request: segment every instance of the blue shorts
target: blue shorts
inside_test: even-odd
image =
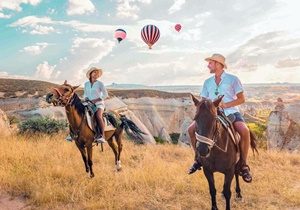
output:
[[[236,122],[240,122],[238,121],[242,122],[246,122],[245,121],[243,117],[240,112],[236,112],[234,113],[233,113],[227,116],[229,120],[233,123]]]

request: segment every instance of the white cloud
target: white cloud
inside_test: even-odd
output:
[[[5,15],[5,14],[0,12],[0,18],[2,18],[7,19],[11,17],[11,15]]]
[[[140,10],[138,6],[133,4],[130,4],[130,0],[118,0],[117,12],[117,16],[121,18],[130,18],[135,20],[138,19],[138,15],[137,14],[139,11]]]
[[[15,75],[11,74],[6,71],[0,71],[0,77],[2,78],[17,79],[32,79],[31,77],[20,75]]]
[[[79,22],[74,20],[70,21],[57,21],[53,20],[49,17],[47,17],[27,16],[20,19],[10,24],[10,27],[19,27],[23,29],[22,33],[41,34],[48,34],[52,32],[59,32],[54,29],[54,26],[65,26],[70,27],[76,30],[84,32],[111,32],[115,30],[117,26],[109,25],[92,24]]]
[[[25,52],[32,55],[37,55],[41,54],[44,49],[50,44],[46,43],[35,43],[37,44],[25,47],[21,50],[19,51],[24,52]]]
[[[9,25],[12,27],[20,27],[31,26],[35,26],[39,24],[51,24],[54,22],[50,19],[52,18],[46,17],[29,16],[28,16],[21,18]]]
[[[118,0],[117,11],[117,17],[122,18],[129,18],[135,20],[139,18],[139,17],[138,13],[140,12],[140,8],[139,5],[142,4],[149,4],[153,1],[151,0]]]
[[[62,25],[67,26],[68,26],[76,30],[84,32],[111,32],[115,30],[117,26],[111,25],[110,25],[92,24],[79,22],[80,21],[58,21],[53,23]]]
[[[286,58],[288,59],[283,59],[278,61],[276,65],[277,68],[285,68],[296,67],[300,67],[300,58]]]
[[[21,6],[19,5],[24,4],[30,4],[34,6],[35,6],[41,2],[41,0],[1,0],[0,3],[0,11],[4,10],[5,9],[9,10],[18,11],[18,12],[22,10]]]
[[[81,15],[89,13],[93,13],[95,11],[95,7],[93,3],[89,0],[69,0],[69,2],[67,12],[68,15]]]
[[[56,31],[52,26],[48,26],[46,25],[51,25],[55,23],[55,22],[50,19],[52,18],[46,17],[41,17],[31,16],[27,16],[16,21],[9,25],[12,27],[20,27],[24,29],[25,30],[22,30],[23,33],[27,33],[29,32],[31,34],[43,35],[51,33]]]
[[[61,73],[60,71],[55,70],[56,66],[56,65],[53,66],[49,65],[47,61],[44,61],[44,62],[40,64],[36,67],[36,71],[34,77],[40,80],[48,80],[50,81],[57,78]]]
[[[72,84],[77,84],[82,83],[86,80],[85,75],[86,69],[93,65],[95,65],[105,69],[99,62],[101,61],[103,57],[107,56],[112,50],[116,43],[108,40],[95,38],[88,38],[90,37],[85,38],[77,37],[73,39],[73,43],[71,49],[71,54],[69,57],[61,59],[61,63],[58,65],[59,69],[63,69],[61,76],[61,78],[67,79]],[[107,74],[104,72],[104,76]]]
[[[185,4],[186,0],[174,0],[174,4],[170,7],[168,11],[170,15],[171,14],[174,13],[180,10],[181,10],[182,6]]]
[[[30,34],[34,34],[43,35],[48,34],[55,31],[56,30],[52,27],[51,26],[49,27],[47,26],[37,25],[32,28],[34,29],[30,31]]]

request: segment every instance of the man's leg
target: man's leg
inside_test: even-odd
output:
[[[196,156],[197,152],[196,154],[196,140],[197,142],[195,132],[196,130],[195,125],[196,127],[196,123],[194,120],[189,127],[188,130],[189,135],[191,140],[191,144],[193,149],[195,153],[195,157],[193,165],[189,168],[188,174],[192,174],[198,170],[201,170],[201,163],[198,162]]]
[[[250,132],[245,122],[241,121],[238,121],[234,122],[234,127],[239,134],[241,138],[241,139],[239,144],[241,152],[241,158],[242,164],[241,169],[243,176],[244,181],[249,182],[253,181],[252,180],[252,176],[251,178],[249,167],[247,165],[247,160],[248,152],[250,145]]]
[[[99,125],[100,127],[100,135],[102,136],[98,137],[100,136],[97,136],[96,141],[99,143],[104,143],[106,142],[104,137],[104,133],[105,125],[103,118],[103,114],[104,110],[100,108],[99,108],[96,113],[96,117]]]

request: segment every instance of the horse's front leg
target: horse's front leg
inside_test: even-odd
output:
[[[223,188],[223,194],[226,200],[226,210],[230,210],[230,206],[231,192],[231,184],[234,174],[234,168],[232,168],[232,169],[226,172],[225,175],[224,183]]]
[[[214,181],[214,177],[213,172],[210,171],[205,168],[204,169],[203,168],[204,172],[204,173],[208,181],[210,193],[211,196],[212,210],[218,210],[216,200],[216,191]]]
[[[84,145],[79,143],[80,142],[75,141],[76,145],[80,152],[82,156],[83,161],[85,165],[86,172],[88,173],[89,171],[89,167],[87,162],[87,158],[86,151]]]
[[[238,200],[242,200],[241,189],[240,190],[239,177],[239,173],[237,172],[235,172],[236,187],[235,189],[236,191],[236,199]]]
[[[94,176],[94,174],[92,166],[93,165],[92,156],[93,149],[92,145],[89,145],[87,148],[88,159],[88,163],[90,171],[90,178],[93,178]]]

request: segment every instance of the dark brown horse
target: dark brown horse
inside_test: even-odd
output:
[[[65,107],[66,115],[69,122],[69,126],[73,133],[77,136],[75,140],[76,145],[80,151],[85,165],[86,172],[89,173],[91,178],[94,177],[92,156],[92,151],[94,140],[94,133],[89,127],[86,120],[85,113],[85,108],[75,91],[79,86],[70,86],[66,80],[64,84],[52,89],[46,96],[46,101],[53,104],[55,106],[61,106]],[[137,139],[142,140],[142,136],[143,132],[130,120],[123,115],[118,115],[117,117],[113,117],[113,115],[110,115],[110,120],[115,127],[115,129],[110,131],[105,132],[105,137],[109,145],[112,149],[114,153],[115,157],[115,165],[117,170],[121,170],[121,164],[120,157],[122,150],[122,135],[124,128],[127,134]],[[117,145],[114,143],[113,138],[115,138]]]
[[[234,175],[236,179],[236,196],[238,199],[242,199],[241,190],[239,184],[239,171],[237,165],[239,158],[239,149],[232,139],[227,129],[224,128],[217,115],[217,108],[223,97],[218,98],[217,100],[213,102],[204,98],[200,101],[192,95],[192,98],[197,109],[196,115],[194,119],[196,123],[196,136],[197,140],[196,147],[196,153],[197,160],[201,162],[203,166],[204,173],[208,181],[212,205],[212,210],[218,210],[216,200],[216,192],[213,172],[219,172],[225,175],[224,183],[222,192],[226,200],[226,210],[230,210],[231,184]],[[255,137],[251,132],[251,146],[253,150],[256,150]]]

